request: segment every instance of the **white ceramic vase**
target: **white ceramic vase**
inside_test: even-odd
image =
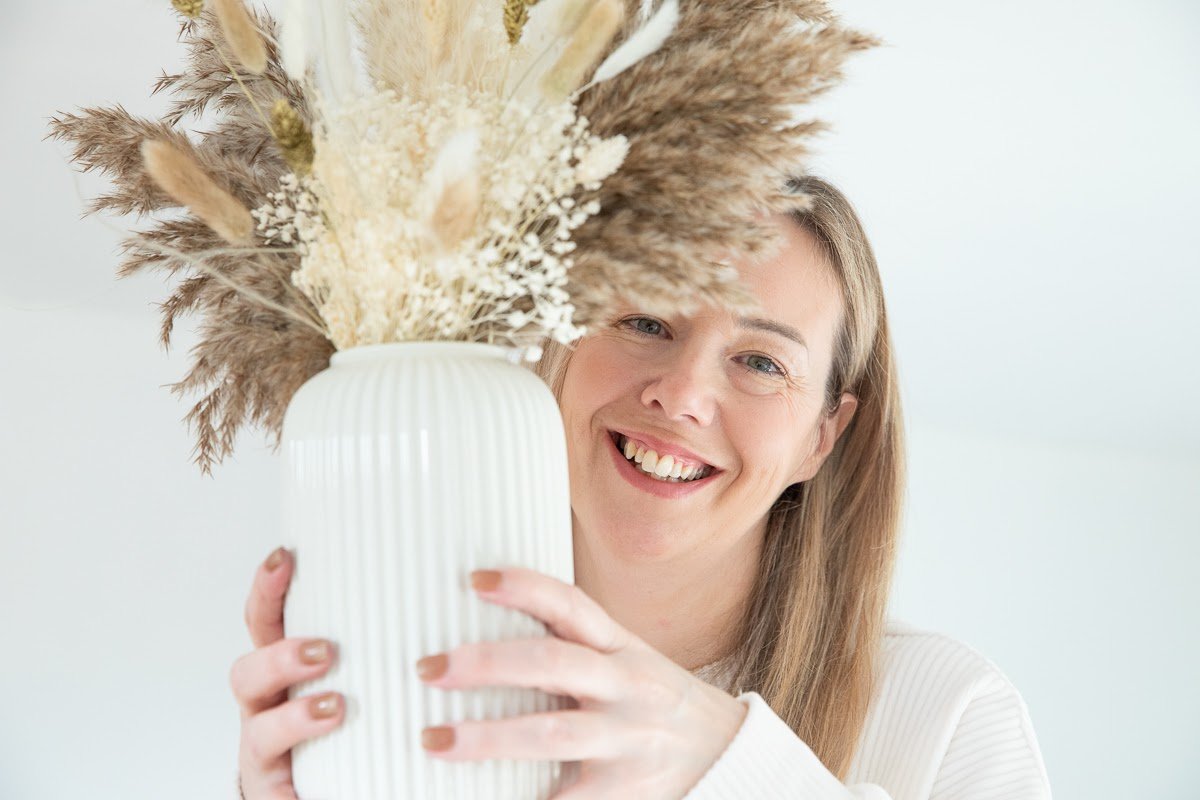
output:
[[[523,566],[574,582],[565,442],[561,418],[550,390],[532,372],[509,361],[507,349],[482,344],[431,342],[365,346],[335,353],[330,367],[301,386],[287,410],[283,431],[285,544],[295,552],[296,568],[285,606],[286,635],[332,639],[339,651],[336,664],[325,677],[294,687],[292,697],[337,689],[347,698],[346,720],[334,732],[293,749],[294,782],[301,800],[405,800],[448,799],[530,800],[551,796],[565,777],[558,763],[508,761],[450,762],[430,758],[420,745],[422,727],[460,721],[494,719],[563,708],[564,699],[533,690],[492,688],[459,692],[430,688],[419,682],[414,665],[420,657],[449,651],[460,643],[547,635],[544,626],[525,615],[481,601],[469,588],[468,573],[479,568]]]

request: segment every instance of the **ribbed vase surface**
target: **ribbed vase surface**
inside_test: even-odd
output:
[[[483,344],[432,342],[365,346],[335,353],[330,367],[301,386],[287,410],[283,431],[285,544],[296,554],[296,568],[284,610],[287,636],[330,638],[338,649],[337,661],[325,677],[293,687],[292,697],[336,689],[347,697],[346,721],[334,732],[293,749],[294,781],[300,800],[536,799],[552,796],[562,776],[558,763],[506,761],[452,762],[431,759],[420,745],[422,727],[466,720],[486,720],[563,708],[563,699],[534,690],[501,688],[461,691],[428,688],[419,681],[414,664],[422,656],[447,652],[461,643],[547,635],[544,626],[527,616],[480,600],[469,587],[468,574],[475,569],[522,565],[573,583],[573,569],[565,439],[555,399],[539,378],[507,359],[508,350]]]

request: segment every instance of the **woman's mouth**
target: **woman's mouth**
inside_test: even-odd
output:
[[[617,449],[627,461],[647,477],[666,483],[687,483],[697,481],[709,476],[715,470],[711,465],[693,461],[667,453],[661,454],[643,442],[629,437],[613,430],[610,434]]]

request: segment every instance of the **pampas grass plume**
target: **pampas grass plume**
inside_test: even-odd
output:
[[[227,242],[240,246],[251,243],[254,229],[254,222],[250,212],[229,193],[217,185],[196,163],[190,156],[167,142],[158,140],[145,140],[141,147],[146,172],[168,195],[187,208]]]
[[[552,103],[564,102],[581,84],[587,72],[595,63],[608,46],[620,27],[624,16],[624,7],[619,0],[596,0],[588,9],[582,21],[575,28],[568,45],[558,60],[542,79],[541,86],[545,98]]]
[[[212,0],[212,6],[220,25],[221,30],[235,57],[247,71],[255,75],[261,75],[267,68],[267,53],[265,45],[250,16],[242,0]]]
[[[446,0],[422,0],[422,15],[426,23],[427,41],[427,49],[431,56],[432,66],[439,67],[444,60],[447,49],[448,8]]]

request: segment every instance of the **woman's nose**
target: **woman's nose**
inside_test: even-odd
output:
[[[710,425],[715,417],[717,405],[716,378],[706,366],[704,359],[680,353],[675,361],[664,366],[659,374],[648,383],[642,392],[641,400],[646,407],[662,411],[668,419],[678,421],[691,421],[702,426]]]

